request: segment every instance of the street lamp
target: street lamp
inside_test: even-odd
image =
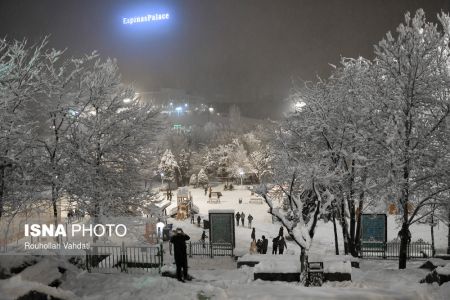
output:
[[[244,172],[241,170],[239,172],[241,181],[241,185],[242,187],[243,176]]]
[[[160,176],[161,175],[162,184],[163,186],[164,175],[165,174],[161,172]]]

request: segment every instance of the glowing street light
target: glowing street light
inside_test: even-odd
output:
[[[163,186],[164,174],[162,171],[161,174],[160,173],[161,176],[162,184]]]
[[[126,103],[130,103],[132,100],[130,98],[126,98],[122,100],[124,101],[122,102]]]
[[[212,113],[214,112],[214,108],[213,107],[209,107],[209,112]]]
[[[301,111],[301,110],[306,104],[306,103],[302,101],[299,101],[294,104],[295,111]]]

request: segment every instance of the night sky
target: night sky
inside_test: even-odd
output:
[[[138,1],[90,0],[63,1],[57,0],[0,0],[0,37],[19,39],[27,38],[33,42],[45,35],[51,35],[51,47],[67,48],[70,55],[80,55],[97,49],[102,56],[117,57],[124,79],[133,83],[141,91],[150,91],[162,88],[181,88],[192,94],[204,96],[211,102],[218,101],[234,103],[253,102],[268,104],[266,110],[271,110],[275,102],[285,98],[295,82],[314,79],[317,75],[326,77],[330,70],[329,63],[337,64],[341,56],[350,57],[372,57],[373,47],[389,29],[394,32],[407,10],[413,12],[418,8],[424,8],[429,20],[435,21],[437,12],[450,10],[450,0],[310,0],[221,0]],[[122,18],[143,15],[156,12],[170,12],[170,21],[148,24],[122,25]]]

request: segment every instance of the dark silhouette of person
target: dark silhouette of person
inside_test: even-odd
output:
[[[259,238],[256,243],[257,249],[257,253],[260,254],[262,253],[262,242]]]
[[[279,236],[275,237],[272,241],[272,245],[273,251],[272,249],[272,254],[277,254],[278,246]]]
[[[186,245],[186,241],[191,239],[189,236],[185,234],[181,228],[177,228],[174,235],[172,236],[170,241],[173,245],[174,249],[174,254],[176,266],[177,279],[182,282],[185,280],[190,280],[190,277],[188,275],[188,270]],[[182,276],[183,273],[183,278]]]
[[[278,242],[278,248],[279,254],[283,254],[284,250],[285,247],[287,250],[287,246],[285,240],[283,236],[280,236]]]
[[[239,226],[240,217],[240,213],[238,212],[237,212],[235,217],[236,219],[236,225]]]
[[[205,241],[207,237],[206,233],[204,230],[201,237],[201,241],[202,243],[204,249],[205,247]]]
[[[268,238],[267,240],[263,234],[262,239],[262,245],[261,250],[262,248],[262,254],[266,254],[267,253],[268,243]]]
[[[279,235],[277,236],[281,237],[284,236],[283,230],[285,229],[281,226],[279,230]]]
[[[256,237],[255,232],[255,228],[252,229],[251,238],[254,242]]]
[[[200,223],[201,219],[200,214],[197,218],[197,222],[199,227],[200,227]]]
[[[247,218],[248,220],[248,228],[251,228],[252,224],[253,217],[250,213]]]

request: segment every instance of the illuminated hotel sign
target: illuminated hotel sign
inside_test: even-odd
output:
[[[157,22],[167,20],[171,17],[168,13],[158,14],[160,13],[156,14],[150,14],[143,16],[139,16],[127,18],[123,18],[123,20],[122,20],[124,25],[131,25],[137,23],[144,23]]]

